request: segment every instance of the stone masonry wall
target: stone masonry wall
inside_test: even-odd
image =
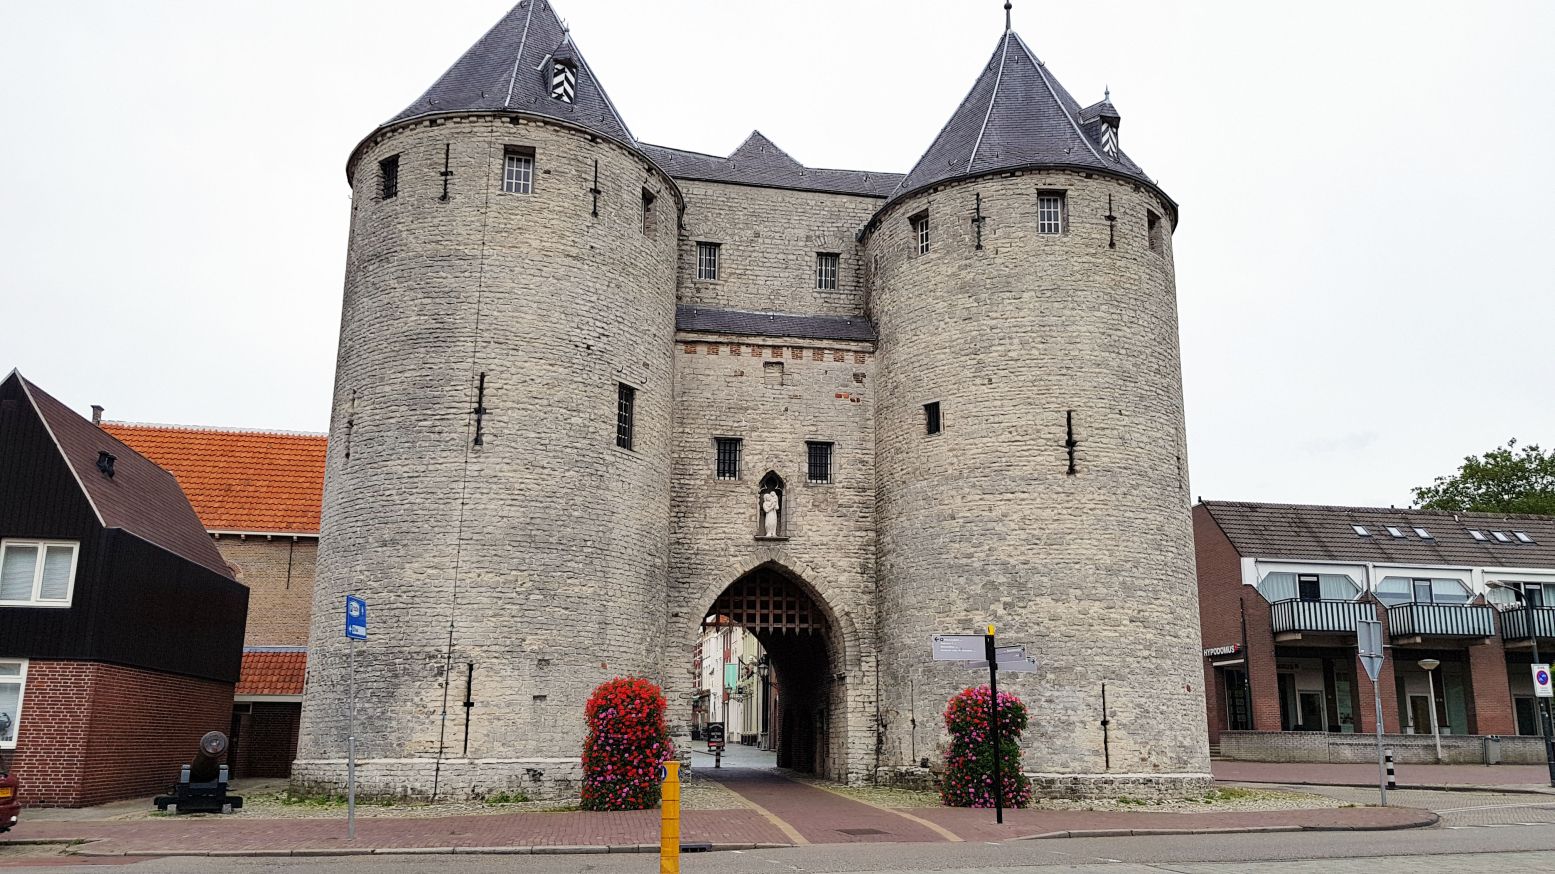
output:
[[[876,425],[885,759],[895,765],[938,754],[945,740],[939,715],[952,692],[987,678],[960,665],[930,663],[929,638],[934,633],[976,633],[995,622],[1002,642],[1024,644],[1040,665],[1038,673],[1006,677],[1006,686],[1030,704],[1031,726],[1024,738],[1025,767],[1076,795],[1075,779],[1100,785],[1137,776],[1170,788],[1203,785],[1209,777],[1172,257],[1169,232],[1154,249],[1147,240],[1147,210],[1170,215],[1157,195],[1132,182],[1074,172],[1046,171],[984,177],[918,194],[884,211],[866,244],[870,257],[881,256],[871,304],[880,335]],[[1067,228],[1058,236],[1037,234],[1037,195],[1050,189],[1067,192]],[[908,219],[927,209],[932,250],[919,256]],[[1104,765],[1101,684],[1107,683],[1111,770]],[[943,432],[926,435],[923,404],[941,403]],[[976,250],[972,220],[975,194],[982,194],[984,249]],[[1066,414],[1072,410],[1077,474],[1068,474]],[[1109,247],[1108,194],[1114,203],[1116,247]]]
[[[662,661],[668,547],[674,287],[679,195],[673,184],[632,151],[562,125],[515,117],[469,116],[400,125],[363,146],[353,167],[353,205],[303,722],[295,779],[314,785],[344,785],[346,643],[338,626],[343,595],[351,590],[368,600],[370,639],[358,648],[357,750],[370,772],[387,771],[424,790],[443,777],[439,760],[552,761],[570,776],[584,736],[583,703],[594,685],[619,674],[653,674]],[[505,146],[536,150],[533,194],[501,192]],[[617,382],[636,387],[635,446],[616,447]],[[399,155],[399,195],[382,199],[378,162]],[[461,706],[468,664],[475,665],[467,754]],[[540,766],[534,796],[566,789]],[[480,373],[486,373],[483,416],[474,415]],[[598,217],[591,216],[594,161],[598,160]],[[441,200],[446,147],[449,151],[449,198]],[[642,191],[657,198],[645,222]]]
[[[874,767],[875,664],[874,437],[875,356],[871,344],[680,333],[677,339],[670,587],[668,597],[672,639],[665,674],[674,731],[682,747],[688,741],[692,686],[690,656],[701,621],[716,597],[744,573],[771,561],[782,568],[820,602],[833,623],[831,640],[813,643],[831,649],[829,777],[860,780]],[[758,484],[768,471],[776,471],[785,481],[786,541],[758,540]],[[742,439],[741,470],[737,481],[716,478],[714,437]],[[808,483],[806,440],[833,442],[832,482]],[[769,367],[782,368],[779,380]]]
[[[303,646],[308,641],[318,543],[315,538],[267,537],[239,537],[219,536],[215,543],[223,558],[233,569],[237,580],[250,588],[249,609],[244,641],[245,646]]]
[[[879,198],[776,189],[696,181],[683,181],[687,202],[679,272],[679,297],[682,304],[721,309],[824,315],[858,315],[864,310],[863,265],[855,235],[883,201]],[[715,281],[698,281],[697,242],[720,243],[719,278]],[[817,253],[840,254],[837,290],[817,289]]]

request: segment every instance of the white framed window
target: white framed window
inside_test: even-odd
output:
[[[69,607],[72,599],[79,544],[71,542],[23,540],[0,540],[0,606]]]
[[[15,749],[18,731],[27,669],[27,660],[0,660],[0,749]]]
[[[716,281],[719,277],[719,267],[720,243],[698,242],[697,247],[698,264],[697,271],[697,279],[703,281]]]
[[[838,288],[839,254],[831,253],[817,253],[817,289],[834,290]]]
[[[533,189],[533,178],[535,157],[533,149],[517,147],[508,147],[505,152],[502,192],[514,194],[531,194]]]
[[[1062,234],[1064,230],[1064,216],[1065,196],[1063,192],[1057,191],[1041,192],[1038,197],[1038,230],[1041,235],[1055,235]]]
[[[924,211],[914,216],[910,220],[911,227],[918,255],[927,254],[930,250],[930,233],[928,212]]]

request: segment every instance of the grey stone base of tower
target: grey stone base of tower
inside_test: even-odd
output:
[[[1064,774],[1027,772],[1026,776],[1031,780],[1033,797],[1040,799],[1071,799],[1075,800],[1129,798],[1156,799],[1187,797],[1208,791],[1213,779],[1210,773],[1167,773],[1135,774],[1117,773],[1095,774]],[[915,767],[881,768],[873,775],[878,785],[903,789],[934,790],[938,788],[932,769]]]
[[[370,759],[357,762],[356,783],[358,798],[431,800],[434,796],[439,800],[459,801],[484,799],[500,793],[538,801],[576,801],[579,796],[582,777],[581,759],[561,758],[505,759],[454,759],[410,758],[402,759]],[[342,759],[297,761],[292,765],[291,791],[304,795],[344,795],[347,785],[347,762]]]

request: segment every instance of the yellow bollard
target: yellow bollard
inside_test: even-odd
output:
[[[680,797],[679,761],[672,760],[662,763],[663,775],[661,794],[661,825],[660,874],[680,874],[679,858],[681,838],[680,825]]]

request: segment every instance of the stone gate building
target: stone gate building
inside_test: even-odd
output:
[[[632,134],[547,0],[522,0],[415,102],[362,140],[346,165],[354,198],[302,733],[293,779],[319,788],[344,785],[347,673],[341,602],[349,591],[369,600],[371,640],[357,651],[359,781],[365,791],[414,795],[563,794],[576,788],[584,699],[597,683],[623,673],[656,678],[668,693],[677,740],[687,742],[694,689],[690,655],[703,622],[719,616],[758,633],[781,687],[779,763],[855,782],[903,772],[940,755],[944,701],[980,676],[962,666],[930,663],[932,633],[976,633],[989,621],[1037,657],[1041,670],[1008,681],[1032,706],[1024,762],[1065,792],[1174,791],[1208,782],[1171,241],[1178,207],[1118,145],[1119,113],[1106,98],[1083,108],[1008,26],[964,101],[908,175],[806,168],[757,132],[726,158],[641,143]]]

